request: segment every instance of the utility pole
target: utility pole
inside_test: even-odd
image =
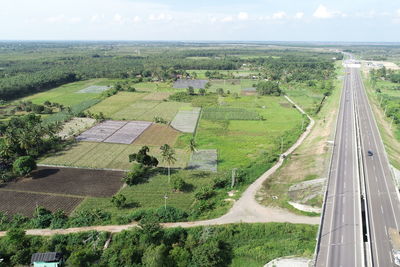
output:
[[[232,175],[231,188],[233,188],[235,184],[236,176],[236,174],[237,168],[233,168],[235,169],[232,169]]]
[[[387,106],[385,106],[384,115],[385,116],[386,116]]]
[[[392,125],[394,120],[394,118],[393,116],[390,124],[390,131],[392,129]]]
[[[281,156],[283,153],[283,136],[281,136]]]
[[[164,198],[164,205],[166,211],[167,204],[167,200],[168,198],[167,193],[165,193]]]

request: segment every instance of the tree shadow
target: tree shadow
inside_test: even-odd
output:
[[[60,170],[61,169],[53,168],[46,168],[44,169],[39,169],[31,173],[32,180],[33,179],[38,179],[45,178],[49,176],[53,175],[59,172]]]

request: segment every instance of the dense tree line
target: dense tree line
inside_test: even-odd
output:
[[[184,267],[218,267],[229,266],[235,258],[243,260],[249,259],[253,264],[262,265],[278,257],[293,255],[311,257],[315,244],[316,226],[279,223],[259,224],[236,224],[232,225],[188,228],[176,228],[164,229],[149,216],[140,222],[140,227],[112,235],[108,233],[92,231],[88,232],[47,237],[35,236],[27,236],[22,230],[14,228],[9,231],[6,236],[0,239],[0,267],[28,265],[32,254],[38,252],[62,252],[66,266],[106,266],[115,267],[119,266]]]

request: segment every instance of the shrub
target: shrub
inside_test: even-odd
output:
[[[127,173],[126,174],[123,179],[123,180],[127,185],[131,186],[142,183],[145,179],[147,174],[148,174],[148,168],[144,166],[141,164],[135,164],[132,169],[132,170]]]
[[[225,177],[217,177],[213,179],[213,183],[212,187],[215,189],[219,189],[227,187],[229,184],[229,180]]]
[[[194,195],[197,200],[206,200],[212,197],[214,194],[215,193],[213,189],[207,186],[203,186],[205,187],[202,187],[194,193],[196,194]]]
[[[193,97],[185,92],[179,92],[175,93],[170,96],[169,95],[169,100],[179,102],[191,102],[191,101]]]
[[[171,180],[171,185],[174,190],[179,191],[183,191],[186,185],[186,183],[183,179],[182,177],[177,176],[173,176]]]
[[[50,211],[40,206],[36,208],[31,221],[33,227],[36,228],[46,228],[50,226],[51,222],[53,217],[51,211]]]
[[[35,160],[30,156],[23,156],[16,159],[13,164],[13,170],[17,175],[24,176],[28,175],[31,172],[37,167],[36,164]]]
[[[112,197],[111,202],[118,208],[124,208],[126,205],[126,197],[122,194],[117,194]]]
[[[188,215],[183,211],[174,207],[166,206],[168,207],[159,207],[161,208],[157,209],[156,214],[159,219],[160,222],[171,222],[184,221],[187,219]]]

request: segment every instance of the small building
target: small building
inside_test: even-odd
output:
[[[46,252],[44,253],[34,253],[31,258],[31,265],[35,267],[58,267],[62,266],[62,260],[63,262],[62,254],[58,252]]]

